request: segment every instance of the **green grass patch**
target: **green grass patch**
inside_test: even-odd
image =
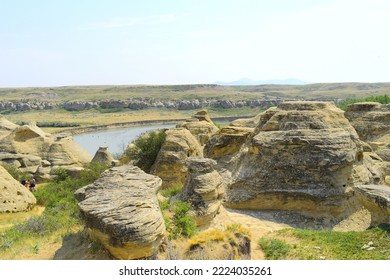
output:
[[[178,194],[182,191],[183,186],[173,186],[175,187],[170,187],[162,189],[160,193],[161,193],[161,195],[167,198],[173,197],[174,196]]]
[[[289,251],[290,247],[287,243],[281,240],[277,239],[266,238],[262,238],[257,242],[260,247],[264,252],[267,259],[276,260],[282,259],[286,256]]]
[[[37,199],[37,204],[45,207],[44,212],[38,216],[31,217],[25,221],[14,226],[4,231],[0,236],[0,251],[12,248],[15,243],[32,237],[38,237],[47,236],[58,230],[69,231],[76,225],[80,225],[82,223],[79,217],[79,212],[76,201],[73,193],[79,188],[95,181],[107,167],[98,163],[94,163],[89,165],[86,169],[81,172],[78,178],[68,176],[58,177],[47,185],[38,189],[34,194]]]
[[[381,225],[364,231],[356,232],[343,232],[327,231],[323,230],[319,231],[313,230],[289,229],[282,230],[271,234],[262,240],[260,246],[264,251],[267,258],[274,259],[272,253],[267,254],[268,251],[274,251],[279,252],[281,248],[285,247],[279,242],[283,242],[289,246],[287,252],[281,251],[285,254],[279,256],[279,258],[288,259],[300,259],[304,260],[319,259],[344,260],[390,260],[390,225]],[[270,244],[273,239],[274,244]]]

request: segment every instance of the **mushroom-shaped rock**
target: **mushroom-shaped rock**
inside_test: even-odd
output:
[[[181,195],[181,200],[190,202],[191,204],[192,213],[198,226],[206,225],[209,224],[218,212],[224,193],[224,187],[222,179],[218,173],[213,168],[216,164],[215,160],[204,158],[189,158],[185,161],[188,168],[188,176]]]
[[[27,188],[22,185],[11,176],[1,165],[0,168],[0,212],[17,212],[30,210],[36,203],[36,200],[34,196]]]
[[[163,187],[170,187],[183,186],[187,172],[187,168],[185,165],[185,160],[189,157],[199,157],[203,155],[202,149],[199,143],[196,139],[187,129],[181,128],[173,128],[165,131],[166,137],[164,142],[159,152],[156,160],[151,170],[151,173],[161,178],[163,182]]]
[[[161,186],[161,179],[153,175],[147,174],[137,167],[133,166],[125,165],[124,166],[114,167],[102,173],[101,177],[93,183],[76,191],[75,195],[79,203],[79,208],[82,216],[89,230],[91,236],[99,240],[106,249],[117,259],[137,259],[152,256],[157,250],[166,232],[163,218],[159,206],[156,194]]]
[[[206,144],[206,143],[213,134],[218,131],[218,129],[212,121],[208,114],[207,110],[202,110],[193,115],[193,118],[189,119],[184,122],[177,124],[176,128],[185,128],[189,130],[197,139],[202,146]]]

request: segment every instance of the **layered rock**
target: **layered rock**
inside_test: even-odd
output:
[[[151,173],[160,177],[163,181],[163,187],[178,186],[182,186],[185,181],[187,172],[187,168],[185,165],[185,160],[189,157],[198,157],[203,156],[202,148],[197,140],[190,132],[190,131],[184,128],[177,128],[173,129],[165,130],[166,138],[159,152],[155,162],[151,169]]]
[[[74,142],[71,136],[67,135],[60,135],[54,136],[43,131],[34,124],[19,126],[15,125],[10,127],[9,123],[7,126],[0,127],[1,131],[0,136],[3,135],[0,142],[0,160],[15,167],[20,169],[20,171],[35,174],[38,179],[48,179],[53,173],[55,168],[61,167],[67,169],[80,168],[91,161],[92,156],[80,146]]]
[[[390,163],[390,104],[385,105],[375,102],[366,102],[362,103],[357,103],[349,105],[345,113],[346,118],[349,120],[361,139],[369,144],[378,155],[384,160]]]
[[[384,223],[390,224],[390,187],[385,185],[364,185],[356,187],[357,196],[360,202],[364,207],[370,211],[371,215],[371,226],[378,225]]]
[[[188,176],[181,195],[180,200],[191,202],[191,214],[194,218],[198,226],[207,225],[209,224],[218,212],[224,193],[224,187],[222,179],[218,173],[213,168],[216,164],[215,160],[203,158],[189,158],[185,161],[188,168]]]
[[[192,117],[193,118],[187,120],[184,122],[177,124],[176,128],[185,128],[191,132],[198,140],[199,142],[202,146],[206,144],[206,143],[212,135],[218,131],[218,129],[212,121],[208,114],[207,110],[202,110],[198,112]]]
[[[333,103],[321,102],[286,102],[281,104],[275,109],[264,112],[254,132],[247,140],[235,157],[235,164],[231,164],[232,168],[226,167],[231,176],[223,176],[228,178],[226,206],[235,208],[258,209],[293,210],[314,215],[340,217],[357,207],[353,187],[357,185],[374,183],[379,185],[384,179],[384,168],[382,160],[374,153],[364,153],[364,145],[360,140],[354,129],[343,115],[343,111],[335,107]]]
[[[34,196],[28,189],[23,186],[17,181],[0,165],[0,212],[17,212],[30,210],[36,203],[36,200]]]
[[[79,209],[92,237],[98,239],[109,252],[117,259],[138,259],[152,256],[158,249],[161,241],[165,235],[166,230],[156,194],[162,184],[161,179],[155,176],[144,173],[140,168],[133,166],[126,165],[118,167],[114,167],[102,173],[101,177],[92,184],[78,190],[75,195],[79,203]]]

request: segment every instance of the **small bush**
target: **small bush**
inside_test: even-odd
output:
[[[188,213],[190,209],[190,203],[179,200],[174,201],[173,210],[174,214],[173,218],[174,230],[174,235],[176,236],[181,235],[189,237],[193,236],[195,233],[196,225],[192,218],[188,216]]]
[[[283,241],[277,239],[261,238],[258,243],[260,247],[264,252],[267,259],[271,259],[278,260],[282,258],[288,254],[290,246],[286,243]]]
[[[56,182],[58,182],[66,180],[69,176],[69,175],[66,169],[59,167],[54,170],[55,179],[53,180]]]
[[[151,168],[155,161],[163,143],[164,143],[165,139],[165,130],[156,130],[151,132],[143,134],[137,138],[132,142],[133,145],[126,149],[125,153],[125,157],[129,160],[133,162],[133,164],[139,167],[146,172],[149,173]]]

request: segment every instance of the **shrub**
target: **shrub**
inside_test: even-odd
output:
[[[157,130],[140,135],[139,137],[132,141],[132,145],[126,149],[125,153],[125,157],[129,160],[133,162],[133,164],[139,167],[146,172],[149,173],[151,168],[155,161],[163,143],[164,143],[165,139],[165,130]]]
[[[286,256],[289,251],[290,246],[282,240],[266,238],[262,238],[257,242],[260,247],[264,252],[267,259],[272,259],[276,260],[280,259],[285,256]]]
[[[183,187],[181,186],[174,186],[176,187],[172,187],[166,188],[161,190],[161,195],[167,198],[173,197],[174,196],[180,193],[181,192]]]
[[[66,169],[59,167],[54,170],[55,179],[54,177],[54,181],[57,182],[58,182],[66,180],[69,176],[69,175]]]
[[[194,235],[195,233],[196,225],[192,218],[188,215],[188,213],[190,209],[190,203],[179,200],[176,200],[173,205],[173,210],[174,214],[173,219],[173,224],[174,226],[172,230],[173,236],[177,237],[180,235],[187,236],[185,237],[190,237]]]

